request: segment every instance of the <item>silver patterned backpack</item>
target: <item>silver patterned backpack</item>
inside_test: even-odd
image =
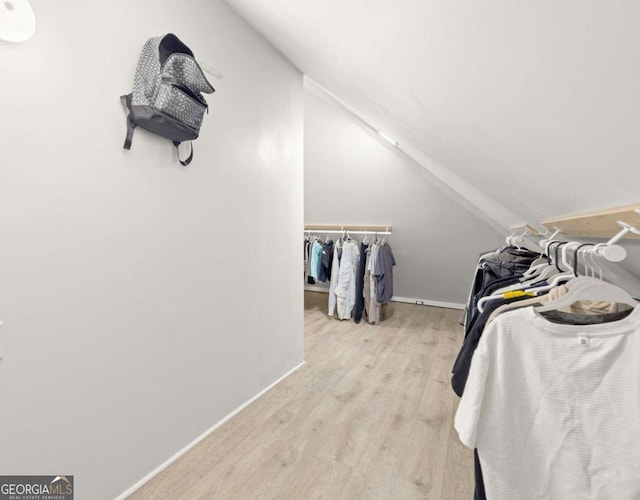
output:
[[[172,33],[147,39],[143,49],[136,70],[133,93],[121,97],[121,101],[127,112],[127,136],[123,147],[130,150],[134,129],[138,126],[173,141],[178,159],[183,166],[189,165],[193,157],[193,148],[191,144],[189,157],[185,160],[180,159],[178,148],[181,142],[190,141],[198,137],[204,114],[209,108],[202,93],[212,93],[216,90],[210,84],[196,61],[192,51]]]

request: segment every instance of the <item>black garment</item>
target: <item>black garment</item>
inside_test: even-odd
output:
[[[305,270],[304,273],[307,279],[307,283],[313,285],[315,284],[315,279],[309,275],[307,273],[308,266],[311,258],[311,254],[312,242],[310,239],[304,239],[304,266]]]
[[[531,264],[539,255],[531,252],[515,255],[508,250],[496,255],[490,256],[480,260],[477,267],[470,295],[470,301],[467,307],[467,318],[473,319],[473,315],[476,313],[475,306],[480,297],[487,295],[486,289],[498,281],[504,280],[516,277],[521,277],[529,268]]]
[[[477,449],[474,449],[474,458],[475,480],[475,489],[474,500],[486,500],[486,496],[485,489],[482,472],[477,451]]]
[[[480,281],[474,280],[475,285],[486,286],[491,280],[511,276],[515,274],[521,274],[523,269],[528,268],[533,261],[541,255],[538,253],[513,247],[506,247],[495,253],[485,253],[479,257],[475,278],[480,275]],[[487,266],[483,266],[486,262]]]
[[[326,268],[323,266],[322,261],[323,256],[324,258],[325,248],[325,244],[321,242],[318,243],[322,246],[322,251],[319,258],[318,267],[318,277],[317,281],[320,282],[326,282],[328,278],[328,277],[326,273]]]
[[[454,391],[461,398],[462,396],[469,372],[471,360],[487,322],[492,313],[499,307],[504,304],[532,298],[529,295],[525,295],[508,299],[501,298],[490,301],[484,307],[483,312],[479,314],[465,339],[452,368],[452,373],[451,384]]]
[[[520,280],[520,275],[495,280],[485,287],[481,289],[476,296],[472,297],[470,314],[467,316],[467,320],[465,326],[465,340],[473,326],[480,312],[477,307],[479,300],[484,297],[491,295],[500,288],[506,287],[519,282]]]
[[[305,274],[306,276],[307,262],[309,258],[309,252],[310,240],[305,238],[304,243],[304,250],[303,248],[304,256],[304,268]]]
[[[333,257],[333,240],[329,240],[323,244],[323,250],[321,256],[320,262],[319,281],[326,282],[324,281],[330,280]]]
[[[354,320],[356,324],[361,321],[365,305],[364,304],[364,277],[365,273],[367,252],[369,245],[361,242],[360,253],[360,259],[358,273],[356,279],[356,304]]]
[[[465,331],[468,331],[478,312],[476,306],[479,299],[487,294],[487,287],[499,280],[516,277],[520,277],[530,266],[533,261],[541,255],[527,250],[519,249],[512,247],[507,247],[495,254],[490,254],[485,257],[481,256],[478,263],[474,277],[465,316]]]

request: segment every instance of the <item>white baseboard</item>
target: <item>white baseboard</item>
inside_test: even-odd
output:
[[[304,288],[305,291],[312,291],[326,293],[328,294],[330,290],[329,289],[328,287],[324,287],[315,285],[305,285]]]
[[[230,413],[193,441],[135,484],[116,498],[116,500],[124,500],[169,466],[194,447],[225,423],[241,411],[265,394],[304,365],[306,361],[303,361],[281,377],[256,395],[244,403],[235,410]]]
[[[465,306],[464,304],[447,302],[437,301],[422,299],[418,299],[401,297],[393,296],[391,300],[395,302],[408,303],[412,304],[428,306],[444,308],[464,310]]]
[[[396,302],[406,303],[429,306],[453,309],[464,310],[466,306],[463,304],[430,300],[424,299],[407,298],[403,297],[393,296],[391,301]],[[305,291],[312,291],[325,293],[329,294],[329,288],[327,288],[315,285],[305,285]]]

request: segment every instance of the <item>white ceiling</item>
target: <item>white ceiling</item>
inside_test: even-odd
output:
[[[226,0],[229,4],[306,74],[376,126],[397,138],[402,148],[481,209],[488,216],[504,225],[521,222],[537,223],[541,218],[637,203],[640,174],[640,0],[314,0]]]

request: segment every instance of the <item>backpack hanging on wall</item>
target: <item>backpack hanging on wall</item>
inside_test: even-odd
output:
[[[127,136],[123,147],[130,150],[134,129],[138,126],[171,140],[175,146],[179,162],[184,166],[188,165],[193,157],[193,146],[191,145],[189,157],[185,160],[180,160],[178,148],[181,142],[195,140],[198,136],[205,112],[209,109],[202,92],[212,94],[215,90],[208,81],[195,59],[193,52],[172,33],[147,39],[140,56],[135,76],[133,93],[121,97],[121,101],[127,112]]]

